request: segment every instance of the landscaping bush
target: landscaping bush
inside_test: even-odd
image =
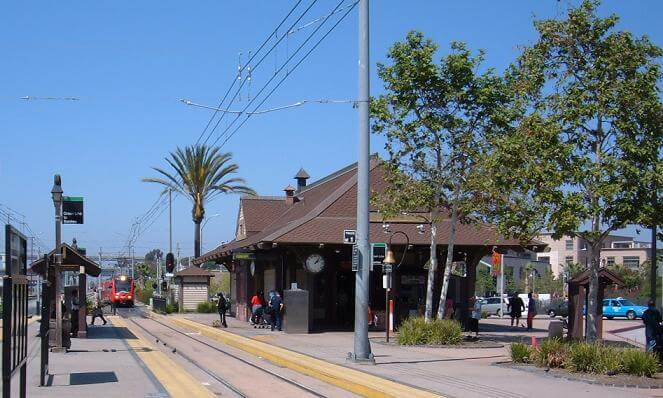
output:
[[[600,343],[585,343],[583,342],[570,345],[569,354],[567,360],[567,367],[571,370],[577,372],[595,373],[599,374],[612,373],[617,373],[622,370],[621,351],[614,348],[608,347]]]
[[[458,322],[451,320],[434,320],[430,322],[426,322],[423,317],[413,317],[405,320],[399,329],[398,343],[402,345],[454,345],[459,344],[462,340],[462,329]]]
[[[513,343],[510,348],[511,354],[511,358],[514,363],[530,363],[532,359],[533,352],[532,348],[528,345],[523,343]]]
[[[147,286],[143,288],[142,288],[137,285],[136,284],[135,291],[135,295],[137,300],[145,304],[149,304],[149,299],[153,297],[153,290],[151,286]]]
[[[173,313],[178,312],[179,307],[177,302],[169,304],[166,305],[166,313],[169,314]]]
[[[200,313],[213,313],[217,311],[217,307],[216,303],[209,301],[205,302],[202,302],[197,305],[197,312]]]
[[[538,349],[534,350],[532,359],[538,366],[554,368],[563,367],[568,354],[568,345],[564,343],[564,341],[558,338],[554,338],[548,339],[542,341]]]
[[[622,367],[624,372],[632,375],[636,375],[642,377],[651,377],[660,370],[660,365],[655,355],[634,349],[623,350],[621,354]]]

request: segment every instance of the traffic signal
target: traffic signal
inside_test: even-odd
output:
[[[161,289],[162,293],[163,291],[167,291],[168,289],[168,285],[167,281],[162,281],[161,284]]]
[[[158,286],[159,285],[155,282],[153,282],[152,285],[153,290],[156,290]]]
[[[166,269],[168,273],[172,273],[174,271],[175,267],[175,259],[173,254],[172,253],[168,253],[166,256]]]

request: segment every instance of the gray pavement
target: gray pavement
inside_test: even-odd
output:
[[[460,349],[419,347],[403,347],[385,343],[383,333],[370,333],[372,348],[376,358],[376,365],[354,365],[346,361],[346,353],[352,349],[352,332],[334,332],[311,334],[287,334],[280,332],[271,332],[267,329],[254,329],[246,323],[230,318],[228,331],[345,366],[352,367],[379,376],[453,397],[494,397],[499,398],[546,397],[557,398],[561,396],[574,397],[628,397],[663,396],[656,390],[645,390],[617,388],[563,380],[543,375],[496,366],[496,362],[508,360],[508,345],[500,348],[464,348]],[[516,340],[528,340],[530,336],[545,337],[549,318],[537,319],[534,333],[526,333],[522,328],[509,328],[507,320],[493,319],[481,321],[484,338],[506,343]],[[181,316],[209,325],[217,318],[217,314],[186,314]],[[606,322],[606,331],[636,325],[626,323],[616,324]]]

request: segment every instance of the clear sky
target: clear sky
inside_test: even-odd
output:
[[[166,152],[196,141],[212,112],[178,103],[179,98],[214,106],[236,76],[238,53],[256,49],[297,1],[259,1],[197,1],[115,0],[111,1],[5,2],[0,20],[0,203],[21,213],[43,242],[53,242],[53,210],[50,194],[53,174],[61,173],[65,194],[85,197],[86,225],[63,226],[63,238],[69,242],[74,236],[89,252],[119,252],[127,238],[132,221],[147,210],[158,196],[159,187],[140,182],[142,177],[154,175],[149,167],[163,165]],[[371,6],[372,95],[382,91],[373,66],[384,58],[388,47],[413,29],[422,31],[439,43],[444,54],[452,41],[466,41],[472,49],[487,50],[487,65],[501,71],[518,55],[518,46],[534,41],[533,18],[560,16],[573,1],[540,0],[520,1],[415,1],[373,0]],[[251,118],[223,148],[233,153],[242,177],[262,195],[279,195],[301,166],[316,180],[356,160],[357,115],[349,104],[313,104]],[[356,8],[262,107],[275,107],[306,99],[354,99],[357,92],[357,13]],[[622,18],[619,28],[650,36],[656,44],[663,46],[662,1],[605,1],[600,13],[617,12]],[[204,249],[209,249],[220,241],[233,238],[239,198],[221,197],[207,207],[207,215],[221,214],[211,220],[204,230]],[[254,94],[317,25],[295,32],[255,71],[251,90]],[[193,253],[193,230],[188,201],[177,197],[174,203],[174,242],[180,242],[183,256]],[[137,242],[136,252],[140,255],[152,248],[168,249],[168,217],[164,212]],[[337,4],[337,0],[319,0],[297,26],[325,15]],[[45,97],[78,97],[79,101],[51,100],[20,100],[22,96]],[[230,108],[238,109],[246,105],[247,90]],[[373,136],[372,151],[382,152],[383,141]],[[312,0],[304,0],[294,15],[298,16]],[[214,137],[225,129],[227,117]]]

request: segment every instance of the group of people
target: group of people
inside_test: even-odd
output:
[[[273,289],[268,294],[269,299],[266,303],[262,289],[258,290],[255,295],[251,298],[251,305],[252,315],[250,321],[252,325],[260,325],[267,322],[270,326],[272,332],[277,328],[279,332],[282,330],[282,314],[284,306],[283,301],[279,293]]]
[[[523,301],[516,291],[508,302],[507,307],[511,320],[511,327],[518,327],[518,325],[525,326],[520,323],[523,311],[527,311],[527,331],[531,331],[533,327],[533,321],[537,313],[537,303],[532,291],[528,293],[528,304],[526,307]],[[479,321],[482,317],[482,301],[473,296],[469,297],[469,308],[471,313],[468,322],[467,329],[470,333],[474,333],[474,338],[478,338],[479,332]],[[454,313],[454,305],[452,299],[447,299],[445,306],[445,318],[450,319]]]

